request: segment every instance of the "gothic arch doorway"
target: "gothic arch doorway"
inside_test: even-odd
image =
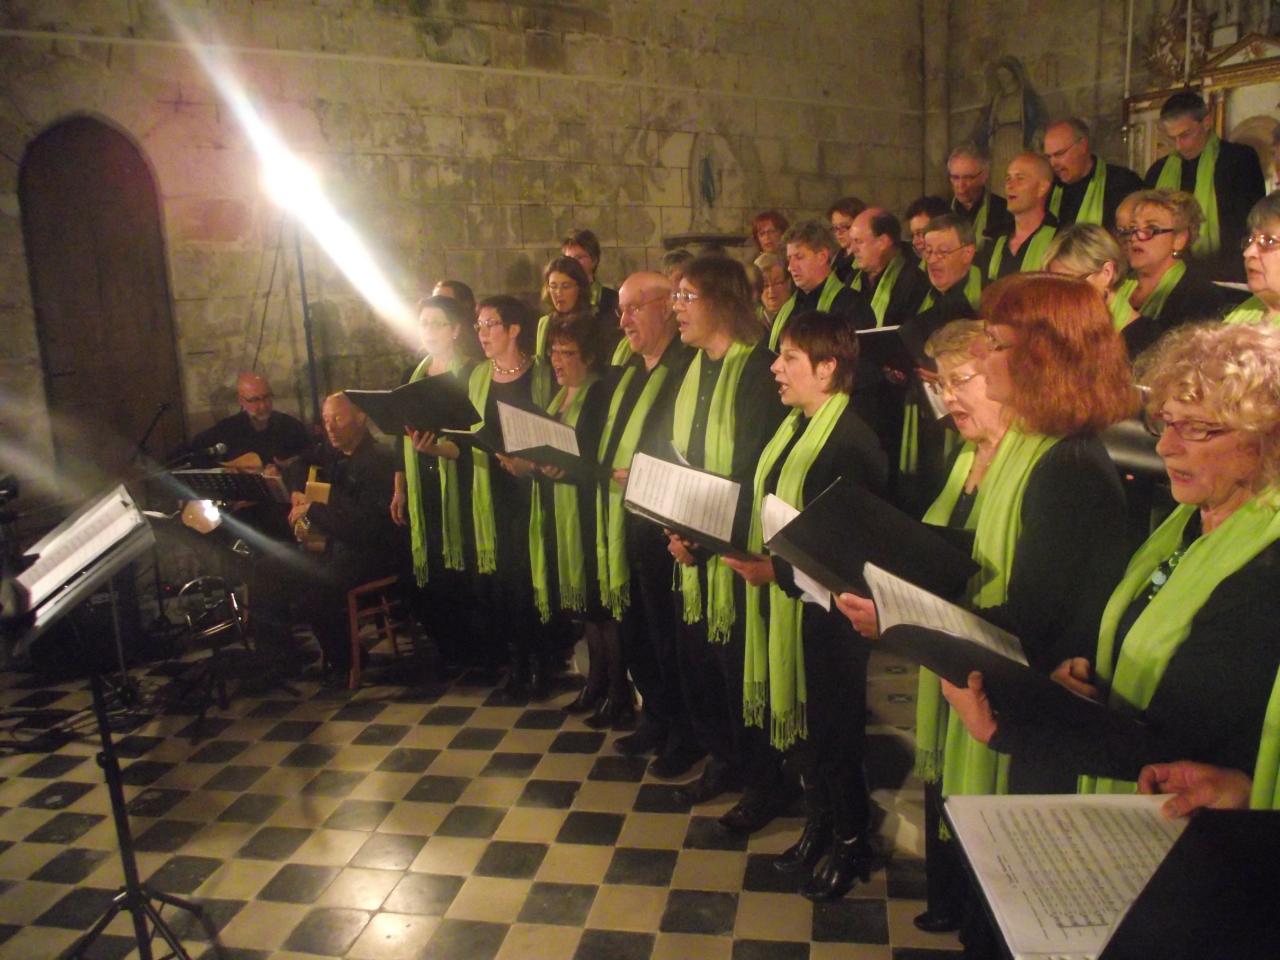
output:
[[[77,116],[50,127],[27,145],[18,176],[24,238],[59,479],[96,486],[127,473],[136,445],[162,404],[168,404],[147,445],[156,456],[178,445],[184,436],[183,409],[158,196],[152,173],[138,148],[122,132],[93,117]]]

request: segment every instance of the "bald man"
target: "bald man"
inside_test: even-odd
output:
[[[1056,216],[1062,226],[1078,223],[1100,224],[1109,230],[1114,229],[1116,208],[1125,197],[1143,187],[1142,179],[1133,171],[1123,166],[1107,163],[1092,152],[1089,126],[1078,117],[1069,117],[1052,123],[1046,130],[1044,137],[1044,155],[1051,165],[1055,179],[1049,202],[1049,211]]]
[[[396,462],[390,449],[374,439],[368,429],[365,414],[353,405],[342,392],[324,399],[323,422],[332,457],[320,479],[331,484],[328,503],[303,503],[298,494],[288,518],[290,528],[300,527],[329,538],[324,554],[265,558],[271,565],[271,575],[260,577],[253,612],[254,629],[271,649],[287,649],[293,620],[287,612],[290,600],[296,605],[298,621],[310,623],[324,654],[325,681],[339,687],[344,683],[352,662],[346,610],[346,593],[359,584],[397,573],[402,559],[403,537],[385,509],[393,488]]]
[[[694,352],[678,338],[671,302],[672,284],[662,273],[642,272],[629,275],[618,291],[618,322],[629,352],[620,369],[615,398],[617,411],[601,440],[602,460],[612,471],[612,479],[601,486],[600,497],[606,521],[600,534],[607,555],[616,559],[602,571],[603,594],[619,621],[624,660],[645,702],[638,731],[615,741],[616,749],[630,755],[658,753],[650,768],[656,776],[671,778],[683,775],[702,756],[683,702],[675,648],[676,610],[670,600],[671,564],[665,537],[659,528],[623,512],[620,499],[633,453],[642,449],[666,457],[672,404]]]
[[[245,371],[238,375],[236,388],[240,412],[223,419],[193,438],[191,445],[192,450],[206,450],[220,443],[226,444],[226,453],[206,459],[227,461],[251,452],[258,455],[265,466],[274,463],[281,465],[294,459],[309,446],[307,430],[297,418],[273,410],[273,392],[266,378],[257,373]]]
[[[988,283],[1013,273],[1042,270],[1044,253],[1055,235],[1058,221],[1046,208],[1053,183],[1053,170],[1048,160],[1039,154],[1024,152],[1015,156],[1007,166],[1005,183],[1007,210],[1013,221],[982,253],[983,280]]]
[[[917,268],[913,258],[908,256],[909,247],[901,242],[901,224],[893,214],[880,207],[870,207],[854,218],[849,230],[856,271],[852,276],[849,286],[868,300],[875,315],[877,326],[898,325],[915,315],[929,288],[927,277]]]

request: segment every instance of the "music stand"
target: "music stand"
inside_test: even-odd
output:
[[[83,598],[155,544],[152,530],[123,485],[79,510],[32,547],[37,560],[16,578],[27,594],[30,603],[20,635],[14,637],[11,652],[19,653]],[[152,941],[159,933],[178,960],[191,960],[177,936],[162,918],[157,903],[191,912],[199,921],[206,922],[200,905],[169,894],[152,890],[140,881],[118,759],[111,734],[103,680],[92,658],[86,658],[90,665],[90,687],[103,750],[96,756],[107,786],[125,882],[101,918],[63,956],[80,959],[121,911],[130,912],[140,960],[153,960]],[[112,625],[117,644],[121,642],[118,610],[114,590],[111,596]]]

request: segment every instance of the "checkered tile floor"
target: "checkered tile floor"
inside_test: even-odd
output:
[[[923,907],[919,786],[907,780],[914,676],[902,665],[873,659],[871,688],[874,722],[870,765],[876,802],[884,811],[885,865],[841,902],[815,906],[795,893],[769,864],[799,833],[800,817],[784,817],[750,839],[727,835],[715,821],[734,798],[689,810],[670,784],[645,776],[645,761],[619,756],[611,747],[618,734],[594,732],[556,708],[572,694],[526,707],[499,706],[487,690],[458,683],[447,687],[367,686],[355,695],[298,682],[299,696],[237,697],[228,711],[212,713],[192,743],[192,716],[160,713],[118,738],[140,871],[154,888],[198,900],[217,929],[216,942],[184,915],[167,912],[193,957],[501,960],[642,960],[662,958],[937,960],[956,957],[955,938],[920,934],[909,921]],[[91,699],[83,682],[43,687],[28,677],[0,674],[0,710],[35,709],[37,725],[58,719],[84,735],[58,745],[25,729],[0,737],[0,959],[35,960],[58,955],[102,913],[123,879],[91,717],[72,715]],[[127,918],[119,917],[90,955],[99,958],[137,956]],[[140,669],[144,691],[165,681]]]

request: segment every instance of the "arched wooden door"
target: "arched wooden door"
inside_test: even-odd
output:
[[[19,173],[19,200],[58,469],[63,481],[83,481],[91,490],[106,480],[128,475],[136,445],[162,404],[167,406],[147,445],[157,457],[180,443],[184,435],[183,411],[158,198],[151,171],[135,145],[115,128],[91,117],[76,117],[54,125],[29,143]]]

